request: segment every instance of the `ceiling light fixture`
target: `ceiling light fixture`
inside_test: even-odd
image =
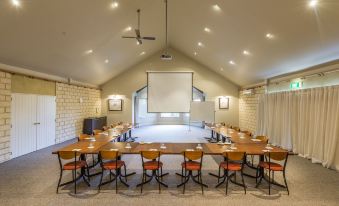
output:
[[[111,5],[111,8],[115,9],[116,8],[119,6],[119,3],[115,1],[115,3],[114,1]]]
[[[250,52],[248,50],[244,50],[243,53],[245,55],[250,55]]]
[[[309,6],[313,8],[315,8],[317,6],[318,2],[318,0],[310,0],[309,2]]]
[[[275,38],[274,37],[274,35],[270,33],[267,33],[266,36],[266,38],[271,39]]]
[[[146,54],[146,52],[145,52],[144,51],[139,54],[142,55]]]
[[[105,61],[106,64],[110,62],[109,61],[107,58]]]
[[[194,52],[195,57],[197,54],[197,52]]]
[[[220,68],[220,71],[224,71],[224,68]]]
[[[91,49],[89,50],[88,50],[84,53],[88,54],[92,54],[93,52],[93,50]]]
[[[221,8],[216,4],[211,7],[216,11],[221,11]]]
[[[198,42],[198,46],[203,47],[204,46],[202,42]]]
[[[207,27],[206,28],[205,26],[204,31],[209,33],[210,32],[212,31]]]
[[[19,0],[12,0],[12,2],[11,0],[12,4],[16,7],[20,7],[21,4]]]
[[[229,64],[234,65],[235,65],[235,63],[232,59],[231,61],[230,59]]]

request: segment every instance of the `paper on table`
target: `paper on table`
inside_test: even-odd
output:
[[[236,148],[238,147],[232,147],[229,149],[234,150],[238,149]]]
[[[264,152],[270,152],[270,150],[261,150]]]
[[[270,150],[274,149],[271,147],[265,147],[265,149]]]
[[[119,150],[115,148],[111,148],[110,151],[117,151]]]
[[[81,151],[81,149],[74,149],[71,151]]]
[[[184,151],[194,151],[194,149],[187,149]]]
[[[93,149],[95,147],[93,146],[90,146],[86,148],[90,149]]]
[[[149,151],[159,151],[156,149],[149,149]]]

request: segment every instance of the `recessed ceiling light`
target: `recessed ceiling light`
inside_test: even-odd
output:
[[[245,55],[250,55],[250,52],[248,50],[244,50],[243,53]]]
[[[15,7],[19,7],[21,4],[19,0],[13,0],[11,1],[12,3]]]
[[[235,65],[235,63],[232,59],[231,61],[230,59],[229,64],[234,65]]]
[[[202,47],[203,46],[204,46],[202,42],[198,42],[198,46]]]
[[[221,8],[216,4],[211,7],[216,11],[221,11]]]
[[[145,52],[144,51],[139,54],[142,55],[146,54],[146,52]]]
[[[139,41],[137,41],[136,44],[139,45],[140,45]]]
[[[224,71],[224,68],[220,68],[220,71]]]
[[[84,53],[88,54],[92,54],[93,52],[93,50],[91,49],[89,50],[88,50]]]
[[[310,0],[309,2],[309,6],[314,8],[315,7],[317,6],[318,2],[318,0]]]
[[[107,58],[105,61],[106,64],[110,62],[109,61]]]
[[[116,8],[119,6],[119,3],[115,1],[115,3],[114,1],[111,5],[111,8],[115,9]]]
[[[197,54],[197,52],[194,52],[195,57]]]
[[[271,39],[275,38],[274,37],[274,35],[270,33],[267,33],[266,36],[266,38]]]
[[[212,31],[207,27],[206,28],[205,26],[204,31],[209,33],[210,32]]]
[[[131,31],[133,29],[131,28],[133,27],[129,26],[125,28],[125,31]]]

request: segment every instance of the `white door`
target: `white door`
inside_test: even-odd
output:
[[[56,109],[56,105],[55,96],[44,96],[41,95],[37,96],[37,126],[36,124],[37,132],[37,150],[50,146],[54,144],[55,144],[55,129]]]
[[[37,114],[36,110],[37,100],[36,95],[26,94],[12,94],[11,119],[12,123],[11,136],[11,144],[12,158],[18,157],[18,156],[26,154],[36,150],[36,136],[37,132],[35,124],[36,122],[36,114]]]

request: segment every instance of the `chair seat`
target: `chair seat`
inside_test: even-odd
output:
[[[277,163],[270,162],[272,163],[266,162],[260,162],[259,165],[259,167],[266,168],[264,169],[269,169],[275,171],[283,171],[284,167],[283,169],[283,166]]]
[[[182,164],[181,164],[183,168],[185,168],[187,170],[200,170],[201,168],[201,164],[198,162],[192,161],[188,161],[187,163],[186,161],[186,165],[184,161]]]
[[[87,165],[86,161],[78,161],[74,162],[75,161],[67,163],[63,166],[64,171],[65,170],[74,170],[82,168],[86,166],[87,166]]]
[[[239,163],[237,163],[229,162],[227,166],[227,162],[225,161],[220,163],[220,167],[224,168],[225,170],[236,171],[240,171],[242,167],[243,166]]]
[[[163,163],[158,161],[152,160],[154,161],[150,161],[144,162],[143,166],[145,170],[157,170],[163,166]]]
[[[125,162],[120,160],[116,160],[118,161],[112,161],[103,163],[103,168],[107,170],[113,170],[121,168],[124,164],[125,166]]]

